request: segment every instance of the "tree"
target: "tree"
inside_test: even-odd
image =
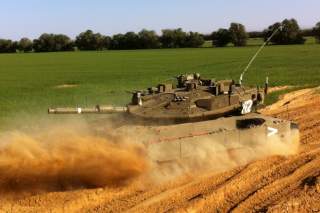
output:
[[[231,38],[231,42],[236,46],[245,46],[247,44],[248,34],[246,33],[245,26],[241,24],[237,23],[231,23],[229,30]]]
[[[217,31],[212,33],[212,40],[213,46],[219,47],[223,47],[227,46],[227,44],[231,42],[232,39],[229,30],[225,29],[220,29]]]
[[[212,41],[212,34],[204,34],[202,35],[205,41]]]
[[[11,44],[10,49],[9,47],[9,52],[12,53],[16,53],[18,49],[18,42],[17,41],[13,41]]]
[[[125,34],[117,34],[113,36],[111,41],[111,45],[110,49],[122,50],[127,49],[138,49],[143,48],[142,45],[141,37],[137,34],[134,32],[128,32]]]
[[[51,52],[64,51],[68,51],[72,50],[73,46],[73,44],[71,40],[68,36],[61,34],[56,35],[54,34],[48,34],[44,33],[46,34],[42,34],[39,38],[34,40],[33,43],[33,48],[35,52]]]
[[[31,52],[33,49],[33,43],[30,39],[26,38],[22,38],[18,43],[18,50],[21,52]]]
[[[173,30],[165,29],[166,30],[162,30],[162,36],[160,38],[161,43],[163,48],[174,48],[176,45],[175,38]]]
[[[315,25],[317,26],[313,29],[314,33],[315,36],[318,43],[320,43],[320,22],[319,22]]]
[[[160,38],[161,44],[162,42],[162,47],[167,48],[176,48],[185,47],[187,35],[181,28],[180,28],[172,30],[170,29],[168,29],[162,30],[162,35]]]
[[[315,36],[315,33],[313,29],[312,28],[310,29],[302,29],[301,32],[302,36],[305,37],[310,37]]]
[[[264,32],[262,31],[250,31],[252,32],[248,32],[249,39],[250,38],[263,38],[264,36]]]
[[[81,33],[76,37],[75,43],[79,50],[101,50],[108,49],[110,46],[110,37],[108,37],[104,36],[99,33],[93,33],[93,31],[89,30],[86,31]]]
[[[193,48],[199,47],[203,45],[205,41],[203,37],[203,36],[196,32],[189,32],[186,37],[184,47],[188,47]]]
[[[4,39],[0,39],[0,53],[11,53],[16,52],[17,46],[17,42],[14,42],[10,40]]]
[[[103,45],[104,49],[109,49],[111,44],[111,37],[107,36],[103,36],[102,43],[102,47]]]
[[[50,52],[54,51],[54,38],[52,34],[48,34],[44,33],[39,38],[34,40],[33,43],[33,47],[36,53],[37,52]]]
[[[138,49],[140,48],[139,41],[139,36],[134,32],[127,32],[124,36],[124,44],[123,44],[125,49]]]
[[[283,27],[275,34],[271,40],[272,43],[278,45],[298,44],[302,44],[305,43],[305,39],[303,37],[302,32],[296,20],[294,19],[286,19],[281,23],[278,22],[270,26],[269,26],[267,30],[265,30],[265,40],[266,40],[271,36],[273,32],[280,28],[281,25]]]
[[[180,28],[175,30],[174,30],[175,42],[176,45],[175,45],[177,48],[186,47],[186,45],[187,33],[185,32]]]
[[[53,51],[69,51],[73,49],[73,43],[69,37],[65,35],[61,34],[57,34],[59,35],[54,35],[55,48],[54,48],[55,50]]]
[[[113,36],[111,40],[110,50],[111,49],[118,50],[125,49],[125,36],[122,34],[117,34]]]
[[[144,29],[138,33],[139,39],[139,44],[141,49],[154,49],[159,48],[161,44],[160,43],[159,37],[156,33],[155,31],[149,31],[145,29]]]

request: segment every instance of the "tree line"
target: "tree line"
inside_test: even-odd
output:
[[[44,33],[39,38],[32,40],[24,38],[18,41],[14,41],[6,39],[0,39],[0,53],[29,52],[54,52],[80,50],[122,50],[145,49],[170,48],[192,48],[201,47],[207,39],[212,41],[213,46],[220,47],[227,46],[230,42],[235,46],[246,46],[248,38],[264,38],[265,40],[277,29],[281,26],[283,26],[271,40],[271,44],[303,44],[305,41],[305,36],[315,36],[319,44],[320,42],[320,22],[312,29],[301,30],[298,23],[295,19],[286,19],[281,22],[274,23],[262,32],[247,32],[245,26],[239,23],[231,23],[229,29],[220,29],[209,35],[204,35],[197,32],[184,32],[181,28],[175,29],[168,29],[162,30],[162,34],[158,35],[155,31],[144,29],[137,33],[133,32],[128,32],[124,34],[117,34],[110,37],[88,30],[79,34],[74,40],[66,35],[60,34],[50,34]]]
[[[66,35],[60,34],[50,34],[44,33],[38,38],[33,40],[33,41],[27,38],[23,38],[19,41],[13,41],[5,39],[0,39],[0,53],[27,52],[53,52],[79,50],[121,50],[146,49],[169,48],[192,48],[201,47],[205,41],[202,35],[196,32],[185,32],[180,28],[178,29],[169,29],[163,30],[161,36],[157,35],[155,31],[144,29],[138,33],[132,32],[128,32],[124,34],[117,34],[111,37],[96,33],[90,30],[81,33],[73,40]]]
[[[212,33],[211,37],[213,45],[217,47],[222,47],[226,46],[230,43],[232,43],[236,46],[245,46],[249,37],[252,38],[263,38],[266,42],[275,30],[280,29],[273,37],[270,41],[272,43],[270,44],[279,45],[300,44],[304,44],[306,40],[304,37],[309,36],[314,36],[319,44],[320,42],[320,21],[313,29],[309,29],[301,30],[298,22],[294,19],[286,19],[281,22],[274,23],[274,24],[269,26],[268,28],[261,32],[251,32],[247,33],[244,25],[237,23],[231,23],[230,28],[228,29],[220,29]]]

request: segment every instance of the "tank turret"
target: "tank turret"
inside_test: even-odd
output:
[[[88,108],[75,107],[73,108],[51,108],[48,110],[49,114],[76,114],[95,113],[99,114],[118,113],[124,113],[140,119],[159,122],[163,121],[178,122],[190,122],[208,120],[234,114],[247,114],[253,112],[257,107],[263,103],[266,89],[254,88],[246,87],[241,84],[236,84],[234,80],[225,80],[217,81],[214,79],[208,79],[202,78],[199,73],[192,74],[183,74],[176,77],[177,84],[167,83],[159,84],[155,87],[148,88],[147,90],[133,92],[131,103],[124,107],[104,106],[97,105],[96,107]]]

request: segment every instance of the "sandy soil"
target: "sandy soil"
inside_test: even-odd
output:
[[[275,87],[270,87],[268,90],[269,93],[271,93],[284,90],[289,89],[294,87],[292,86],[277,86]]]
[[[54,86],[55,89],[59,89],[74,88],[79,86],[75,84],[74,84],[64,84],[60,85]]]
[[[301,132],[301,146],[299,154],[287,157],[279,156],[271,156],[244,166],[238,167],[219,174],[212,172],[196,175],[185,174],[169,181],[157,183],[137,179],[126,185],[122,186],[91,189],[83,189],[60,192],[42,193],[30,195],[26,194],[18,198],[9,194],[0,197],[0,212],[226,212],[230,211],[239,212],[314,212],[320,211],[320,102],[320,94],[317,89],[305,89],[285,95],[279,102],[262,110],[263,114],[272,115],[278,117],[295,121],[299,124]]]

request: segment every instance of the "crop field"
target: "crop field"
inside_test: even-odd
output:
[[[46,109],[50,106],[88,106],[98,104],[110,104],[123,105],[130,100],[129,92],[135,89],[144,89],[151,86],[155,86],[158,82],[169,81],[175,76],[181,73],[198,72],[205,77],[220,79],[232,78],[236,80],[256,50],[258,46],[250,46],[242,48],[235,48],[231,47],[221,48],[175,49],[125,51],[77,52],[29,54],[0,54],[0,116],[1,126],[8,124],[15,118],[19,117],[22,121],[25,115],[46,115]],[[268,46],[257,59],[245,77],[245,83],[251,85],[259,84],[263,85],[266,76],[269,76],[271,86],[286,85],[313,86],[320,82],[320,45],[307,45],[277,46]]]

